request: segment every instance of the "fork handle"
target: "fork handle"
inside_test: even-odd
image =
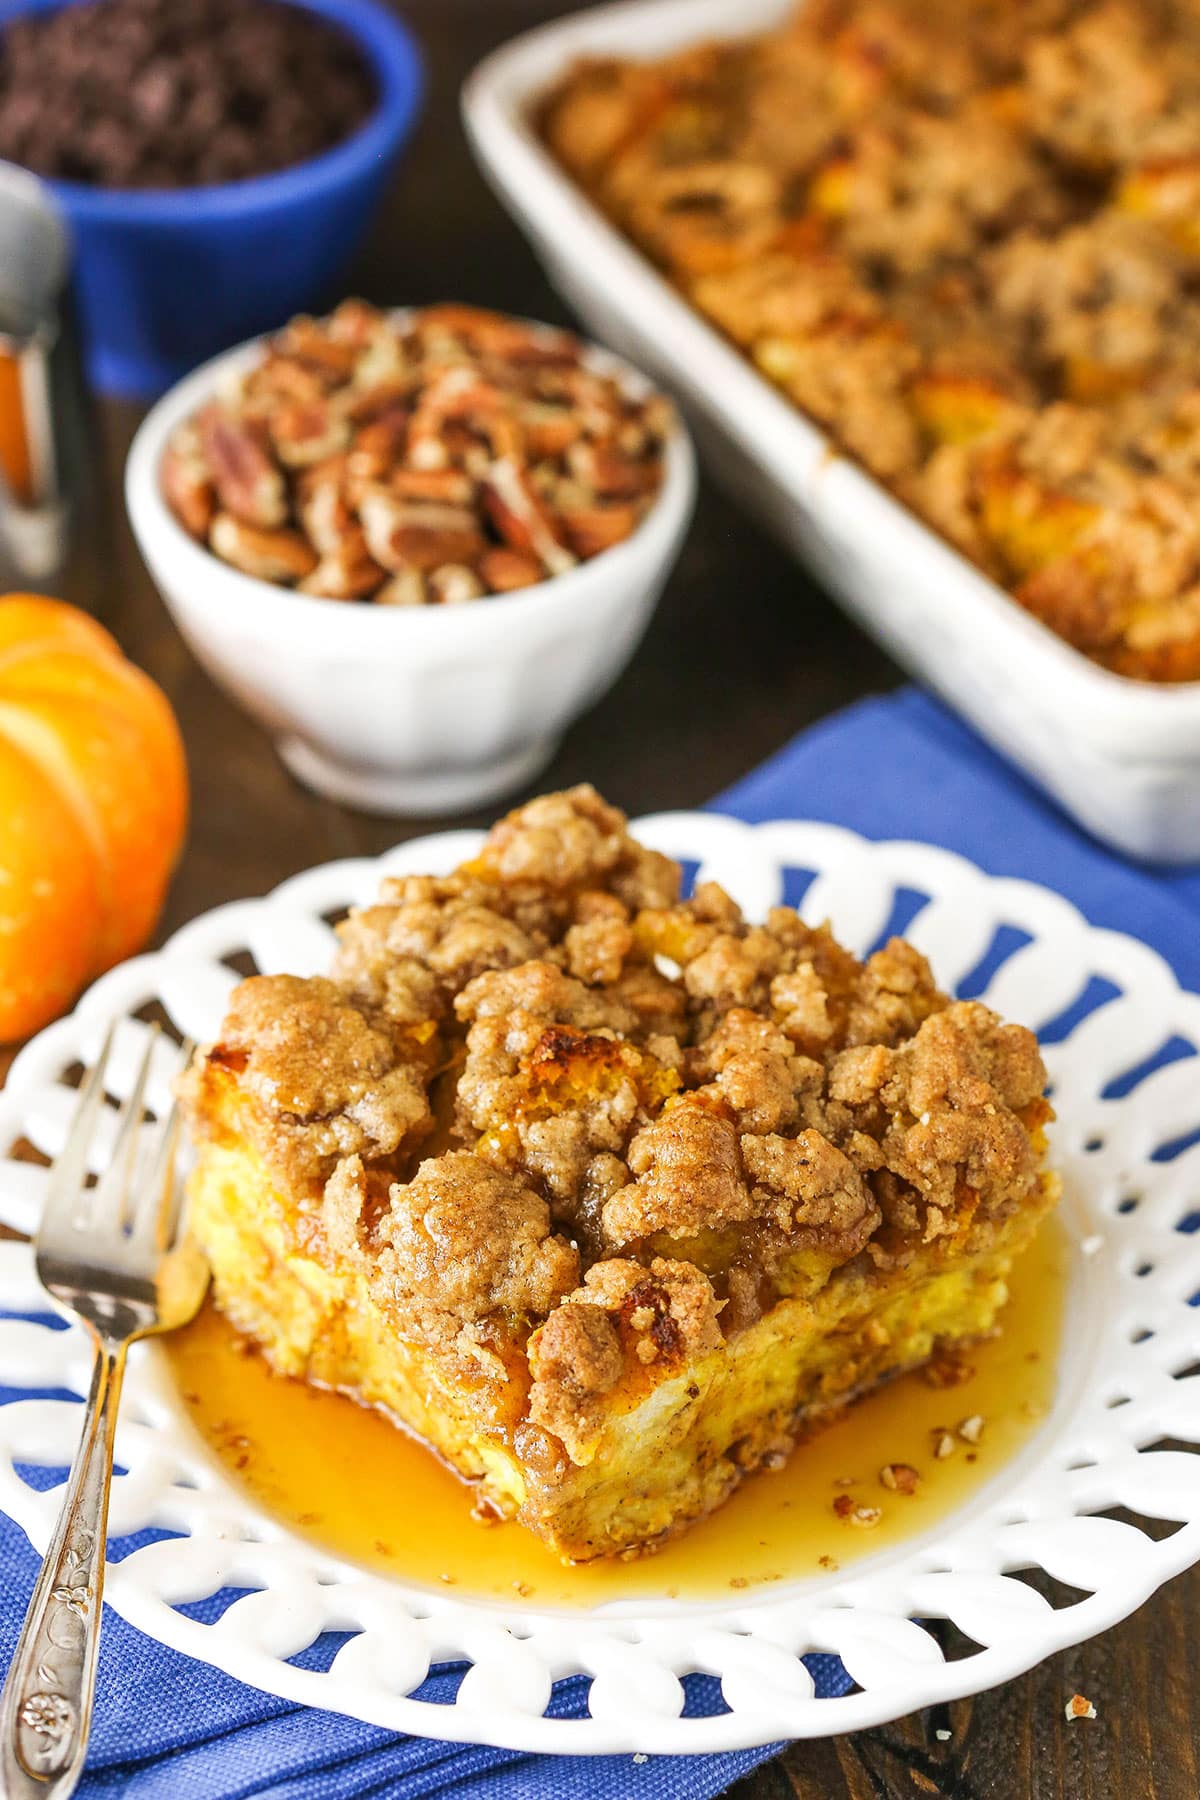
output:
[[[0,1800],[63,1800],[74,1791],[82,1771],[89,1733],[100,1635],[108,1514],[116,1417],[125,1364],[126,1340],[99,1338],[82,1432],[57,1525],[42,1565],[0,1701]]]

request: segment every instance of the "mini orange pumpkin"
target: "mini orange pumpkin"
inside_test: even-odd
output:
[[[176,719],[161,689],[124,657],[113,637],[88,615],[55,599],[19,594],[0,598],[0,1042],[24,1037],[60,1014],[87,982],[116,962],[140,949],[154,928],[185,835],[188,799],[186,763]]]

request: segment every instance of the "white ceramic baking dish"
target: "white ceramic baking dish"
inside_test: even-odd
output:
[[[610,226],[540,146],[530,123],[531,104],[582,54],[653,57],[707,37],[760,31],[790,12],[795,0],[636,0],[568,17],[519,37],[480,64],[464,88],[464,118],[476,155],[497,192],[530,237],[551,278],[593,331],[672,387],[691,411],[715,474],[809,562],[850,611],[889,651],[938,691],[1097,836],[1133,855],[1163,861],[1200,859],[1200,682],[1168,688],[1133,682],[1100,669],[1053,635],[851,462],[777,392]]]

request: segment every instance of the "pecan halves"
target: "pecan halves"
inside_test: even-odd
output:
[[[428,593],[425,578],[421,573],[413,569],[408,569],[392,576],[374,593],[373,600],[376,605],[399,606],[419,606],[428,603]]]
[[[488,547],[473,513],[465,508],[403,501],[385,490],[372,489],[363,495],[358,509],[370,553],[385,569],[397,572],[411,568],[426,571],[447,563],[472,563]]]
[[[310,574],[317,565],[317,557],[305,537],[299,532],[287,529],[270,529],[252,526],[228,512],[218,512],[212,522],[209,535],[210,546],[217,555],[245,574],[273,583],[292,583]]]
[[[432,377],[412,415],[408,435],[408,460],[419,469],[443,469],[455,459],[453,445],[479,440],[493,457],[517,456],[521,451],[521,431],[504,393],[469,366],[454,364]],[[460,427],[458,433],[451,433],[452,426]]]
[[[490,591],[498,593],[510,592],[539,583],[543,578],[543,571],[536,558],[518,551],[502,547],[496,547],[486,552],[479,562],[479,573]]]
[[[358,350],[368,348],[380,335],[389,332],[389,324],[386,314],[366,301],[351,297],[340,302],[328,319],[325,328],[329,337],[338,342],[347,344]]]
[[[349,379],[359,358],[359,346],[351,341],[333,336],[320,322],[307,315],[297,315],[275,338],[273,348],[281,356],[297,361],[317,374],[331,387]]]
[[[660,471],[656,463],[628,456],[607,444],[581,440],[566,451],[565,460],[572,477],[601,500],[635,498],[658,484]]]
[[[206,538],[216,506],[215,489],[201,447],[199,433],[194,424],[185,423],[173,431],[163,454],[160,473],[164,497],[184,529],[200,542]]]
[[[469,506],[475,499],[477,484],[467,472],[457,469],[423,469],[397,468],[391,474],[388,484],[392,492],[405,500],[434,502],[458,506]]]
[[[413,390],[414,376],[393,375],[362,385],[357,384],[339,397],[342,411],[352,425],[363,426],[395,414],[407,415]]]
[[[635,505],[618,503],[563,509],[559,515],[571,546],[579,558],[587,560],[620,543],[632,535],[639,521],[639,514]]]
[[[267,423],[275,452],[281,462],[290,467],[306,467],[323,461],[345,448],[350,441],[350,424],[335,409],[326,397],[315,401],[284,406],[274,412]]]
[[[317,596],[401,606],[451,605],[529,587],[565,573],[633,531],[661,488],[664,445],[673,414],[657,395],[636,396],[589,359],[575,337],[470,307],[438,306],[398,319],[360,301],[346,301],[326,320],[298,316],[271,340],[257,365],[233,369],[217,380],[214,399],[170,436],[159,474],[164,498],[186,530],[240,570]]]
[[[306,405],[319,401],[326,395],[326,384],[316,372],[272,349],[267,354],[262,364],[247,373],[242,382],[241,397],[246,409],[257,417],[268,419],[273,409],[286,404]]]
[[[312,571],[297,583],[299,591],[338,600],[368,599],[386,579],[386,572],[369,554],[362,529],[354,525],[345,534],[339,543],[327,550]]]
[[[307,470],[297,485],[296,510],[300,523],[317,552],[323,556],[336,551],[356,522],[344,489],[348,483],[348,456],[338,455]]]
[[[283,525],[289,514],[284,476],[267,450],[262,429],[253,421],[236,419],[217,406],[210,406],[199,416],[198,427],[200,442],[222,509],[253,526],[272,527]]]
[[[568,406],[536,402],[523,408],[520,419],[527,454],[533,461],[562,455],[581,439],[584,428],[582,419]]]
[[[431,571],[426,579],[431,600],[435,603],[446,605],[462,604],[482,597],[485,591],[483,583],[474,570],[467,566],[459,564],[445,564]]]
[[[498,533],[510,547],[533,557],[552,575],[564,573],[576,565],[576,557],[559,538],[551,516],[522,470],[513,462],[502,459],[490,464],[482,486],[485,507]]]
[[[546,327],[533,326],[502,314],[460,303],[442,303],[425,308],[421,316],[422,327],[429,331],[441,331],[462,339],[474,350],[507,360],[573,358],[577,349],[569,334]]]
[[[357,474],[366,476],[369,467],[376,479],[384,477],[403,453],[407,435],[408,413],[406,407],[394,402],[355,429],[350,453],[354,460]]]

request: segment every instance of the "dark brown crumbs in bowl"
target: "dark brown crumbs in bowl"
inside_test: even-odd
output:
[[[188,533],[247,575],[320,597],[395,605],[456,604],[528,587],[569,570],[631,536],[658,494],[673,411],[662,395],[636,392],[595,365],[575,336],[466,306],[442,305],[395,317],[351,299],[322,322],[300,315],[270,342],[260,362],[224,384],[215,398],[171,434],[160,472],[164,498]]]
[[[240,180],[278,171],[326,151],[359,129],[377,102],[375,81],[364,57],[346,33],[313,12],[271,0],[91,0],[13,19],[0,36],[0,156],[48,177],[108,188],[182,188]]]

